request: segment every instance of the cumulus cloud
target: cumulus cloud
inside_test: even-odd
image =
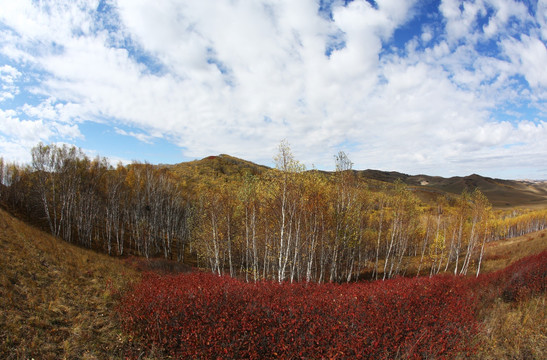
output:
[[[10,110],[4,111],[0,108],[0,128],[4,136],[0,149],[0,153],[5,154],[6,157],[13,158],[18,161],[22,161],[29,160],[30,156],[29,150],[34,146],[40,142],[50,142],[54,136],[66,139],[73,139],[81,136],[78,128],[75,124],[62,123],[55,121],[49,121],[45,118],[31,119],[21,119],[16,111]],[[14,149],[25,150],[21,153],[13,153],[13,151],[7,149]]]
[[[280,139],[286,138],[292,145],[295,155],[307,164],[332,169],[332,155],[341,149],[349,153],[356,168],[375,168],[446,175],[481,171],[483,166],[491,175],[514,176],[520,170],[514,165],[515,151],[535,161],[547,154],[541,139],[545,135],[546,69],[546,2],[540,0],[534,10],[512,0],[441,1],[431,23],[411,25],[424,4],[415,1],[389,0],[370,2],[362,0],[322,2],[322,10],[314,0],[290,1],[167,1],[159,3],[141,0],[95,1],[0,1],[0,54],[11,63],[0,67],[2,83],[0,101],[20,97],[22,77],[29,77],[24,90],[35,98],[3,110],[1,119],[11,130],[0,130],[8,143],[26,144],[28,140],[75,139],[84,138],[79,126],[89,121],[110,125],[116,133],[148,144],[161,139],[180,146],[189,159],[216,153],[228,153],[269,165]],[[504,117],[515,105],[537,109],[535,116]],[[415,35],[403,45],[397,43],[397,30],[406,26],[415,28]]]
[[[520,41],[513,39],[504,41],[502,45],[503,45],[505,52],[510,58],[513,64],[518,67],[518,72],[525,77],[528,84],[534,88],[543,89],[547,88],[547,49],[545,43],[539,39],[530,37],[522,34]]]

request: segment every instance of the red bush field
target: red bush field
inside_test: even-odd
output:
[[[482,304],[487,303],[498,297],[506,301],[512,302],[525,300],[532,296],[544,293],[547,286],[547,250],[540,253],[524,258],[501,270],[480,276],[474,283],[481,298]]]
[[[119,309],[124,329],[137,340],[151,347],[160,348],[168,355],[178,358],[246,358],[253,359],[276,358],[290,359],[299,358],[372,358],[377,359],[408,358],[415,359],[438,358],[451,358],[473,352],[472,339],[479,329],[476,317],[478,307],[500,295],[505,301],[514,301],[545,291],[547,252],[524,259],[501,271],[474,279],[454,276],[438,276],[431,278],[399,278],[387,281],[367,282],[340,285],[336,284],[245,283],[235,279],[204,273],[169,275],[145,274],[142,281],[123,297]]]

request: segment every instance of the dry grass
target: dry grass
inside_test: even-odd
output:
[[[489,309],[484,310],[482,316],[482,330],[477,338],[479,350],[475,358],[482,359],[527,359],[547,359],[547,323],[545,311],[547,295],[543,295],[518,303],[507,303],[499,300]]]
[[[481,267],[481,273],[496,271],[504,268],[522,258],[539,253],[547,249],[547,229],[539,232],[533,233],[510,239],[502,240],[490,243],[486,245],[483,260]]]
[[[541,295],[518,303],[509,303],[499,299],[489,308],[483,309],[480,315],[482,329],[477,338],[479,349],[476,359],[495,359],[499,360],[506,359],[547,359],[547,343],[546,294]],[[511,239],[503,240],[489,244],[485,249],[483,268],[484,272],[490,272],[502,269],[516,261],[527,256],[539,253],[547,249],[547,230]]]
[[[117,302],[117,292],[139,277],[137,272],[116,259],[65,243],[23,223],[0,209],[0,359],[92,359],[121,358],[128,351],[135,351],[128,338],[122,334],[115,317],[114,307]]]

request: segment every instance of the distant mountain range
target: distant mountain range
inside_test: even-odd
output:
[[[463,177],[455,177],[445,178],[437,176],[419,175],[410,175],[394,172],[386,172],[375,170],[366,170],[362,171],[357,171],[365,178],[373,179],[393,183],[397,178],[418,191],[433,191],[443,193],[460,194],[466,189],[471,191],[477,188],[488,198],[494,207],[525,207],[530,208],[547,207],[547,181],[539,181],[509,180],[495,179],[474,174]]]
[[[472,191],[477,188],[486,195],[494,207],[499,208],[524,207],[529,208],[540,208],[547,207],[547,181],[517,180],[509,180],[495,179],[474,174],[463,177],[454,177],[446,178],[438,176],[418,175],[410,175],[398,172],[374,170],[352,170],[360,178],[389,183],[393,183],[398,179],[409,186],[413,190],[424,200],[443,194],[460,194],[466,189]],[[188,178],[194,176],[219,176],[232,177],[247,174],[259,175],[270,168],[228,155],[222,154],[215,156],[211,156],[198,160],[171,165],[163,165],[182,178]],[[331,172],[321,171],[326,174],[331,174]]]

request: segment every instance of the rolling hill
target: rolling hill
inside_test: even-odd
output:
[[[463,177],[454,177],[446,178],[437,176],[419,175],[410,175],[393,171],[369,170],[352,170],[358,178],[388,183],[392,183],[399,180],[411,187],[423,200],[432,199],[439,195],[448,194],[460,194],[466,189],[472,192],[476,187],[486,196],[495,208],[511,208],[515,207],[532,208],[540,208],[547,207],[547,181],[504,180],[485,177],[475,174]],[[162,165],[187,182],[197,176],[210,176],[231,178],[244,176],[245,174],[260,175],[271,168],[228,155],[223,154],[216,156],[211,156],[198,160],[171,165]],[[328,176],[333,172],[320,171]]]
[[[494,207],[499,208],[523,207],[530,208],[538,208],[547,207],[547,181],[502,180],[485,177],[475,174],[463,177],[457,177],[445,178],[437,176],[419,175],[411,175],[395,172],[386,172],[375,170],[365,170],[363,171],[357,171],[360,177],[382,181],[391,183],[399,179],[417,191],[425,192],[438,193],[461,194],[465,189],[472,191],[477,188],[487,197]]]

